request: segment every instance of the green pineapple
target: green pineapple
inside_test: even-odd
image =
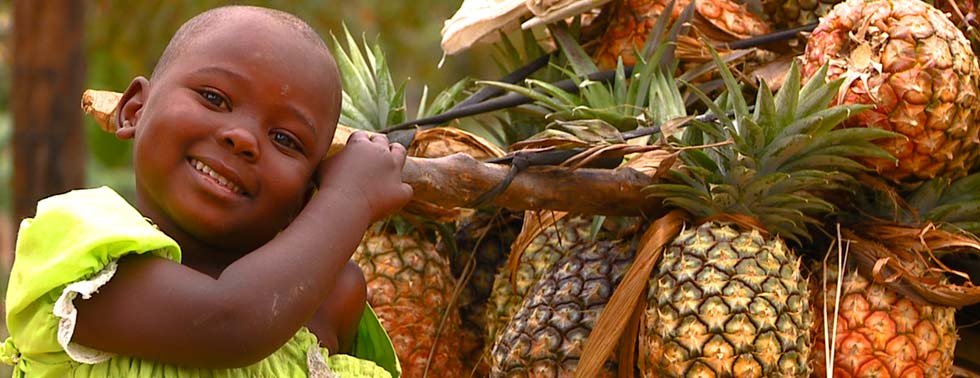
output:
[[[492,342],[491,367],[493,377],[526,374],[530,376],[567,376],[574,372],[582,353],[583,342],[591,332],[597,318],[619,281],[635,249],[633,238],[641,223],[638,218],[564,218],[536,238],[522,255],[511,283],[511,271],[504,269],[496,278],[490,304],[488,327]],[[574,41],[558,38],[574,72],[567,71],[572,78],[580,81],[581,92],[572,93],[543,82],[528,80],[528,87],[498,83],[489,84],[511,91],[528,95],[536,101],[529,108],[547,113],[547,119],[556,121],[537,138],[554,138],[607,146],[625,143],[620,132],[641,127],[659,126],[685,114],[684,103],[673,81],[661,67],[662,49],[644,56],[634,67],[632,75],[626,75],[623,65],[619,65],[616,78],[610,84],[582,81],[581,77],[597,71],[595,65]],[[568,283],[589,282],[589,290],[573,289]],[[614,372],[616,363],[605,365],[606,373]],[[561,324],[548,328],[547,324]]]
[[[601,312],[631,263],[635,249],[634,243],[617,241],[586,241],[572,246],[563,257],[545,272],[529,292],[510,322],[514,325],[504,329],[491,351],[492,365],[491,377],[565,377],[574,371],[580,358],[585,341],[589,336]],[[615,377],[617,369],[616,361],[609,361],[604,367],[601,377]]]
[[[590,240],[591,219],[585,218],[561,219],[554,225],[546,229],[531,242],[521,256],[519,265],[513,275],[506,265],[502,266],[494,279],[487,309],[487,328],[488,344],[492,345],[507,326],[511,318],[518,310],[521,303],[528,294],[533,285],[559,260],[570,253],[571,249]]]
[[[813,193],[844,189],[853,182],[852,174],[866,169],[851,158],[858,156],[888,157],[886,153],[870,141],[894,134],[874,129],[834,129],[840,122],[863,108],[851,105],[828,107],[842,82],[825,83],[825,68],[801,89],[799,70],[794,66],[782,90],[775,97],[763,82],[752,112],[730,72],[720,64],[727,91],[714,103],[693,87],[719,121],[710,123],[694,121],[685,134],[685,144],[696,145],[731,140],[731,144],[704,150],[685,150],[681,156],[683,167],[671,172],[672,183],[652,185],[649,194],[662,199],[666,205],[687,210],[694,222],[669,243],[651,279],[647,303],[646,333],[640,336],[647,352],[639,361],[644,376],[685,377],[804,377],[809,373],[811,315],[807,282],[800,270],[800,260],[784,240],[800,245],[809,240],[809,227],[822,224],[817,217],[834,210],[833,205]]]

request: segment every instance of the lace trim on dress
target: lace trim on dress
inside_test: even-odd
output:
[[[71,342],[76,322],[77,310],[72,301],[80,294],[84,300],[88,298],[111,279],[116,272],[117,266],[116,261],[110,261],[105,268],[90,279],[69,284],[64,290],[54,305],[53,314],[60,319],[57,334],[58,341],[69,357],[75,361],[88,364],[102,363],[115,355]]]
[[[320,350],[320,348],[317,344],[309,345],[307,352],[307,360],[309,375],[310,378],[340,378],[340,376],[334,373],[328,366],[326,360]]]

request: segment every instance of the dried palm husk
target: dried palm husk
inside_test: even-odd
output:
[[[518,20],[531,13],[523,0],[464,0],[463,4],[451,18],[445,22],[441,31],[442,39],[441,46],[447,55],[455,54],[468,48],[487,37],[496,35],[499,30],[515,29],[519,27]]]
[[[81,102],[81,106],[84,112],[92,117],[103,131],[110,133],[115,133],[117,127],[115,120],[118,104],[123,94],[116,92],[90,89],[83,92]]]
[[[673,210],[663,217],[653,222],[642,237],[633,263],[601,313],[590,335],[586,341],[575,374],[576,378],[594,377],[600,372],[605,362],[618,344],[635,343],[637,339],[635,332],[624,332],[640,319],[635,316],[622,316],[622,314],[634,314],[644,298],[652,271],[664,250],[680,232],[688,215],[680,210]]]
[[[972,237],[943,230],[930,223],[920,227],[912,227],[894,224],[878,223],[853,226],[842,231],[845,239],[851,242],[850,252],[860,272],[878,282],[885,284],[897,292],[924,303],[944,306],[959,307],[980,303],[980,287],[973,285],[968,274],[951,269],[940,261],[939,256],[946,253],[961,252],[980,254],[980,243]],[[943,279],[945,275],[962,278],[959,283]]]
[[[412,143],[408,149],[408,154],[412,156],[430,158],[434,158],[446,156],[456,153],[464,153],[476,159],[481,160],[503,156],[504,152],[501,148],[478,136],[461,129],[442,127],[440,128],[432,128],[418,131]]]
[[[570,214],[566,212],[548,211],[526,211],[524,216],[522,229],[516,238],[512,245],[507,264],[508,269],[511,273],[510,278],[511,284],[516,286],[516,275],[520,262],[521,257],[533,240],[550,227],[554,227],[557,222]]]
[[[530,19],[522,24],[522,29],[527,29],[587,13],[610,2],[612,0],[526,0],[527,7],[534,16]]]

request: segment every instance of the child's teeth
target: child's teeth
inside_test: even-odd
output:
[[[240,193],[241,189],[236,185],[230,182],[225,178],[217,173],[207,165],[200,161],[194,159],[194,165],[197,169],[215,179],[221,185],[226,187],[232,191],[236,193]]]

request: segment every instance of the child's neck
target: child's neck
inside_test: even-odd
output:
[[[241,254],[234,253],[226,249],[207,244],[189,234],[167,217],[160,214],[152,207],[144,205],[137,195],[137,207],[142,215],[152,220],[159,229],[177,242],[181,250],[181,264],[217,279],[226,267],[241,257]]]

